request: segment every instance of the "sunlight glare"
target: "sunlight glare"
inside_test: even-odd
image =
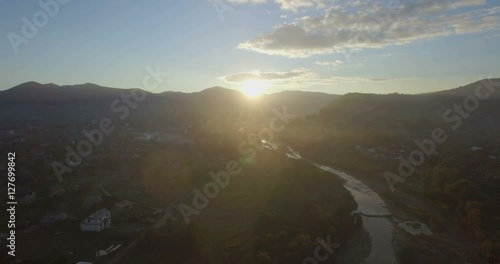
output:
[[[248,81],[243,84],[243,90],[246,96],[252,99],[254,99],[260,97],[264,91],[264,90],[270,86],[270,83],[262,80],[250,80],[252,81]]]

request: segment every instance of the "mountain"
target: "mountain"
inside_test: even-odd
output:
[[[500,98],[495,90],[500,86],[500,79],[491,79],[473,83],[454,89],[431,93],[411,95],[401,94],[365,94],[355,93],[347,94],[335,100],[322,109],[319,114],[309,119],[311,129],[320,128],[350,137],[356,137],[355,141],[370,144],[379,144],[387,142],[413,141],[417,138],[429,137],[429,133],[436,128],[442,128],[459,141],[464,139],[463,143],[478,142],[487,138],[496,138],[495,131],[500,131]],[[476,91],[483,83],[489,83],[493,92],[488,99],[479,99],[476,95]],[[490,90],[485,86],[479,90],[480,96]],[[304,130],[304,134],[310,133]]]
[[[328,94],[324,93],[316,92],[292,91],[283,91],[280,92],[264,96],[263,100],[267,100],[269,104],[279,108],[280,109],[285,106],[291,114],[300,115],[308,115],[316,113],[322,108],[326,106],[333,101],[340,97],[339,95]]]
[[[441,95],[445,95],[462,97],[466,97],[471,95],[475,95],[477,89],[480,89],[480,92],[483,88],[480,87],[492,87],[491,89],[497,90],[496,91],[492,93],[492,97],[500,97],[500,92],[498,91],[500,88],[500,78],[494,78],[492,79],[485,79],[456,88],[455,89],[447,90],[436,92],[433,94]]]
[[[238,130],[242,127],[258,129],[269,125],[269,121],[272,117],[274,108],[282,110],[283,105],[287,107],[289,113],[297,115],[306,115],[318,110],[326,104],[327,97],[313,93],[298,93],[292,92],[275,94],[268,96],[264,96],[258,100],[250,100],[241,92],[221,87],[214,87],[193,93],[172,92],[154,93],[146,92],[145,101],[135,102],[132,97],[130,105],[122,99],[132,94],[132,89],[118,89],[89,84],[59,86],[54,84],[42,84],[34,82],[27,82],[0,93],[0,129],[29,127],[35,125],[56,127],[65,126],[71,127],[76,130],[82,129],[103,118],[109,118],[117,122],[122,122],[124,126],[129,126],[138,131],[161,131],[180,132],[190,128],[191,133],[206,135],[210,134],[219,135]]]
[[[128,93],[132,89],[120,89],[107,87],[103,87],[98,85],[89,83],[76,85],[69,85],[61,86],[54,84],[42,84],[35,82],[27,82],[7,90],[0,92],[0,102],[5,103],[58,103],[79,100],[93,100],[119,98],[122,93]]]
[[[195,93],[165,92],[157,94],[146,92],[147,97],[132,114],[140,122],[156,122],[164,125],[174,121],[185,123],[216,121],[220,123],[220,129],[230,129],[232,124],[237,127],[248,122],[256,124],[268,120],[274,109],[282,109],[286,107],[288,113],[300,116],[312,115],[318,113],[315,118],[321,120],[322,125],[341,125],[346,129],[355,129],[361,131],[370,131],[375,129],[397,131],[426,131],[428,127],[445,123],[442,115],[456,104],[463,104],[466,97],[475,94],[479,84],[490,83],[494,90],[500,79],[487,79],[450,90],[415,95],[389,94],[384,95],[352,93],[341,96],[315,92],[285,91],[262,96],[259,100],[251,100],[238,91],[221,87],[212,87]],[[94,118],[101,116],[116,115],[111,108],[113,101],[122,100],[122,94],[130,94],[133,89],[119,89],[90,84],[70,85],[42,84],[34,82],[27,82],[0,93],[0,115],[3,121],[11,119],[26,120],[45,118],[68,120],[76,120],[84,118]],[[491,129],[500,126],[498,114],[499,108],[499,92],[494,92],[489,100],[479,100],[480,106],[468,123],[471,129]],[[482,88],[481,93],[485,92],[488,88]]]
[[[211,87],[195,93],[167,92],[156,94],[147,92],[147,105],[153,110],[158,107],[159,111],[174,110],[184,113],[196,113],[209,114],[215,112],[240,112],[244,109],[255,111],[269,110],[273,108],[281,108],[285,106],[295,115],[307,115],[318,111],[337,96],[328,94],[309,92],[287,91],[264,96],[260,100],[252,101],[247,99],[241,92],[221,87]],[[90,83],[75,85],[42,84],[35,82],[27,82],[4,91],[0,91],[0,104],[5,105],[28,106],[38,105],[37,112],[43,104],[61,105],[72,103],[91,105],[97,104],[101,107],[109,107],[112,101],[120,99],[122,94],[130,94],[133,89],[121,89],[105,87]]]

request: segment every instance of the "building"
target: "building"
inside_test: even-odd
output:
[[[99,232],[111,226],[111,220],[110,211],[104,208],[95,212],[91,215],[82,221],[80,225],[82,231]]]
[[[482,147],[474,146],[473,147],[472,146],[470,150],[476,152],[474,151],[479,151],[484,149]]]

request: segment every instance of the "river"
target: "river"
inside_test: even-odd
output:
[[[323,170],[339,176],[345,180],[344,185],[347,190],[352,194],[358,206],[357,210],[352,213],[360,213],[363,221],[363,227],[370,234],[372,248],[369,255],[362,263],[366,264],[385,263],[398,263],[396,259],[392,244],[393,238],[394,224],[386,217],[390,217],[390,213],[387,207],[381,197],[366,185],[354,177],[346,173],[327,166],[321,165],[301,157],[300,154],[289,147],[288,146],[286,154],[289,158],[298,159],[302,159],[307,161],[319,168]]]
[[[396,228],[402,229],[413,235],[425,234],[426,235],[433,235],[426,225],[417,222],[409,221],[403,222],[394,218],[381,197],[365,184],[353,176],[339,170],[323,165],[314,162],[302,157],[300,154],[289,147],[286,147],[285,153],[288,158],[304,160],[323,170],[331,173],[340,177],[344,180],[344,186],[352,195],[357,204],[357,209],[352,213],[361,215],[364,228],[369,235],[371,242],[371,247],[370,252],[366,258],[360,261],[356,261],[356,264],[377,264],[381,263],[388,264],[398,264],[393,247],[394,236],[394,232]],[[273,151],[280,151],[281,147],[279,144],[262,141],[262,146]],[[164,217],[158,222],[156,226],[162,226],[171,215],[170,211],[172,204],[165,211]],[[397,227],[394,223],[398,223]]]

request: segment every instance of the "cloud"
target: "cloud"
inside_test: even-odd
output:
[[[343,61],[339,60],[334,60],[336,61],[316,61],[315,64],[323,66],[333,66],[335,67],[343,64]]]
[[[282,10],[298,12],[296,11],[307,9],[325,9],[341,2],[343,5],[351,7],[372,7],[377,6],[380,8],[383,4],[370,0],[347,0],[343,1],[335,0],[224,0],[228,3],[233,4],[255,4],[274,3],[280,6]],[[417,10],[431,11],[451,8],[454,9],[467,6],[480,5],[486,4],[486,0],[414,0],[406,1],[405,5],[401,5],[399,0],[395,1],[389,1],[389,5],[398,5],[402,8],[406,8],[408,11]],[[208,0],[211,1],[225,1],[223,0]]]
[[[257,70],[249,72],[242,72],[219,77],[218,79],[227,82],[225,83],[240,84],[251,81],[265,81],[276,87],[282,87],[293,88],[316,85],[331,85],[373,82],[384,82],[402,80],[410,80],[416,78],[374,78],[350,76],[342,76],[322,75],[309,69],[297,69],[292,71],[282,72],[272,71],[262,72]]]
[[[387,7],[377,2],[357,2],[348,6],[331,6],[325,10],[323,14],[314,17],[306,16],[296,20],[292,23],[279,25],[273,31],[262,34],[239,44],[237,48],[271,55],[278,55],[288,57],[307,57],[317,54],[337,53],[353,49],[379,48],[410,43],[419,40],[445,36],[481,32],[500,28],[500,7],[477,8],[486,4],[485,0],[425,0]],[[453,12],[465,7],[469,7],[467,11]]]
[[[332,0],[274,0],[276,3],[280,5],[281,9],[285,10],[294,11],[298,11],[299,9],[308,8],[314,8],[318,9],[327,7],[327,6],[333,2]]]
[[[228,3],[233,4],[260,4],[265,3],[268,1],[266,0],[226,0]],[[209,0],[212,1],[214,0]]]
[[[265,3],[272,2],[279,5],[282,10],[291,11],[297,12],[302,9],[307,9],[314,8],[316,9],[325,8],[334,1],[332,0],[225,0],[231,4],[260,4]]]
[[[288,80],[298,79],[303,78],[311,72],[306,69],[298,69],[293,71],[285,72],[277,72],[275,71],[261,72],[257,70],[249,72],[236,73],[234,74],[224,76],[219,78],[229,83],[240,83],[249,81],[260,80],[278,82],[282,82]]]
[[[386,53],[385,53],[377,55],[377,57],[389,57],[397,55],[400,55],[400,53],[390,52]]]

